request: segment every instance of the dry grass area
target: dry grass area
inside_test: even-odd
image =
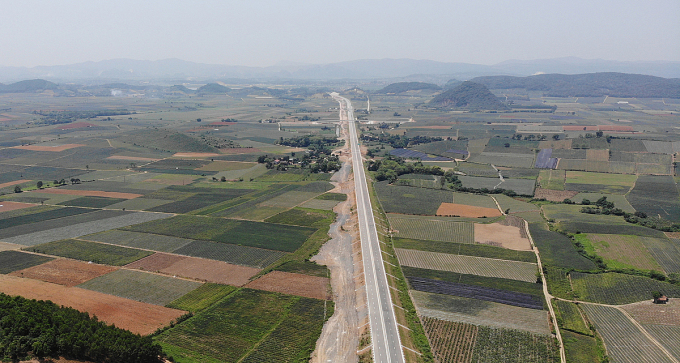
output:
[[[676,299],[669,299],[668,304],[655,304],[651,300],[625,305],[621,307],[632,316],[637,322],[644,324],[652,324],[663,325],[680,326],[680,302]]]
[[[9,182],[4,183],[0,183],[0,188],[2,188],[19,184],[20,184],[32,181],[30,180],[25,180],[21,179],[23,180],[17,180]]]
[[[328,291],[329,282],[328,278],[305,275],[278,271],[274,271],[246,285],[247,288],[276,292],[295,295],[312,298],[330,300],[331,296]]]
[[[502,225],[498,223],[486,224],[482,224],[474,223],[475,234],[475,242],[484,244],[488,244],[514,250],[531,250],[531,245],[529,239],[522,236],[520,228],[513,226]]]
[[[70,287],[29,279],[5,275],[0,275],[0,292],[10,295],[19,295],[26,298],[41,300],[50,300],[58,305],[62,305],[95,315],[102,321],[130,331],[137,334],[146,335],[153,333],[157,329],[168,325],[172,321],[186,313],[183,311],[145,303],[74,287]]]
[[[570,199],[577,195],[579,192],[575,191],[557,190],[544,189],[540,188],[536,188],[535,191],[534,198],[538,199],[543,198],[550,201],[561,202],[565,199]]]
[[[496,217],[501,215],[501,213],[498,209],[494,208],[489,208],[466,205],[462,204],[450,203],[441,203],[436,213],[437,216],[455,216],[471,218],[490,217]]]
[[[56,194],[67,195],[90,196],[126,199],[132,199],[137,198],[143,196],[140,194],[129,193],[111,192],[100,191],[90,190],[75,190],[67,189],[50,188],[46,189],[36,190],[31,193],[37,193]]]
[[[10,243],[0,242],[0,251],[13,250],[18,250],[27,246],[23,245],[22,245]]]
[[[36,205],[37,204],[22,203],[18,202],[6,201],[0,201],[0,213],[8,211],[21,209],[31,207]]]
[[[154,162],[160,160],[160,159],[149,158],[141,157],[124,156],[120,155],[115,155],[113,156],[108,157],[105,159],[124,160],[134,161],[147,162]]]
[[[18,146],[12,147],[16,149],[38,151],[61,152],[70,149],[78,147],[87,146],[83,144],[62,144],[64,145],[53,146],[31,145],[26,145]]]
[[[79,261],[64,259],[57,259],[46,263],[10,273],[13,276],[34,279],[71,287],[90,280],[97,277],[117,270],[117,268],[109,266],[89,263]]]
[[[680,239],[680,232],[665,232],[666,236],[669,238]]]
[[[179,152],[181,153],[176,153],[172,156],[174,157],[181,158],[204,158],[215,157],[220,156],[220,154],[214,153],[208,153],[188,152]]]

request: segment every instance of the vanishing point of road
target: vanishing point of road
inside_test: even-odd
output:
[[[363,263],[372,346],[373,361],[379,363],[401,363],[405,361],[402,348],[395,314],[385,270],[372,208],[354,120],[353,109],[350,101],[336,93],[330,95],[340,103],[340,119],[348,121],[355,186]]]

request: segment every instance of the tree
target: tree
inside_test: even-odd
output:
[[[20,193],[22,192],[22,188],[18,185],[16,185],[14,189],[15,194],[16,193]]]
[[[560,136],[559,134],[555,134],[552,136],[553,140],[557,141],[558,139],[559,141]]]
[[[507,141],[504,145],[504,147],[509,148],[510,147],[510,143],[507,143]]]
[[[43,185],[43,182],[42,181],[38,181],[36,184],[36,185],[38,189],[42,189]]]
[[[226,177],[224,176],[222,176],[220,180],[222,181],[220,182],[226,182]]]
[[[201,118],[197,118],[196,120],[197,122],[201,122],[203,120]]]
[[[604,134],[603,131],[597,131],[596,133],[596,137],[599,138],[603,137]]]

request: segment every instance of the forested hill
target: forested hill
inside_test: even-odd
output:
[[[48,90],[53,90],[58,88],[57,84],[45,80],[39,79],[33,80],[27,80],[14,83],[7,85],[0,83],[0,93],[21,93],[41,91]]]
[[[488,88],[481,84],[467,81],[462,83],[458,86],[442,93],[433,98],[429,104],[434,107],[457,108],[475,109],[482,110],[500,110],[508,108],[504,104],[500,102],[496,96],[490,92]]]
[[[423,82],[397,82],[389,85],[375,92],[382,94],[395,93],[395,94],[413,90],[431,90],[436,91],[442,89],[437,85]]]
[[[680,79],[676,78],[670,79],[645,75],[608,72],[594,73],[572,75],[556,74],[544,74],[525,77],[501,76],[485,76],[472,79],[473,82],[480,83],[491,89],[525,89],[529,91],[542,91],[545,96],[562,97],[596,97],[601,96],[624,97],[657,98],[680,98]]]

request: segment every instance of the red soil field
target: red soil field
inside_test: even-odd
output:
[[[225,149],[220,149],[221,152],[225,154],[239,154],[256,153],[260,153],[261,151],[260,149],[254,148],[223,148]]]
[[[327,278],[278,271],[274,271],[244,286],[249,288],[295,295],[312,298],[330,300],[331,296],[328,292],[329,279]]]
[[[40,151],[61,152],[73,148],[84,146],[87,146],[83,144],[62,144],[64,145],[54,146],[29,145],[16,146],[12,148],[19,149],[36,151]]]
[[[126,193],[114,192],[110,192],[87,190],[72,190],[68,189],[49,188],[33,191],[32,193],[60,194],[70,195],[89,196],[106,197],[111,198],[132,199],[143,196],[140,194]]]
[[[16,180],[14,181],[8,182],[0,184],[0,188],[5,188],[3,187],[11,186],[24,183],[26,182],[30,182],[32,180]]]
[[[175,263],[187,258],[189,257],[168,254],[162,253],[157,253],[141,259],[125,266],[127,268],[134,269],[138,269],[142,270],[156,272],[169,267]]]
[[[62,130],[73,129],[90,127],[94,127],[99,126],[94,124],[86,122],[74,122],[76,123],[72,123],[59,126],[54,129]]]
[[[188,152],[181,152],[173,155],[173,157],[184,158],[202,158],[215,157],[220,155],[221,154],[213,153],[208,153]]]
[[[575,191],[557,190],[544,189],[540,188],[536,188],[535,191],[534,198],[544,198],[549,201],[561,202],[565,199],[570,199],[577,195],[579,192]]]
[[[37,205],[35,204],[21,203],[17,202],[5,201],[0,201],[0,213],[2,212],[20,209],[31,207]]]
[[[159,159],[147,158],[141,157],[137,157],[125,156],[115,155],[105,158],[108,159],[125,160],[136,161],[151,162],[161,160]]]
[[[25,278],[21,278],[7,275],[0,275],[0,292],[10,295],[19,295],[26,298],[41,300],[50,300],[56,304],[66,306],[95,315],[102,321],[130,331],[137,334],[146,335],[153,333],[157,329],[168,325],[174,320],[186,313],[186,312],[131,300],[75,287],[69,287]]]
[[[501,212],[495,208],[489,208],[466,205],[462,204],[448,203],[441,203],[441,204],[436,213],[437,216],[457,216],[471,218],[487,217],[491,217],[500,216]]]
[[[235,122],[223,122],[219,121],[217,122],[213,122],[208,125],[217,126],[226,126],[238,124]]]
[[[242,286],[248,283],[250,278],[262,270],[254,268],[230,264],[225,262],[200,258],[186,257],[165,268],[161,269],[160,272],[166,274],[209,282],[232,285],[233,286]]]
[[[65,259],[57,259],[46,263],[10,273],[12,276],[28,278],[67,286],[71,287],[90,280],[94,278],[117,270],[117,268],[109,266],[95,264],[91,264],[84,262]]]

